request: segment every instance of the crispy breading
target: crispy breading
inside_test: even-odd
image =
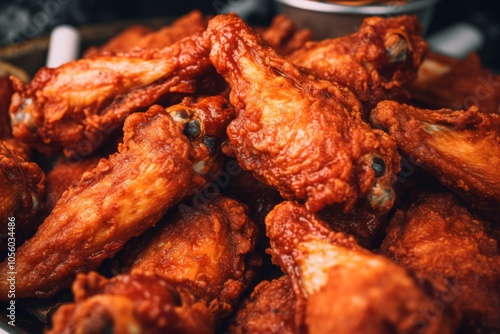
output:
[[[130,239],[141,234],[159,220],[167,210],[207,183],[205,175],[218,165],[214,159],[218,149],[203,143],[207,136],[221,132],[233,110],[221,96],[200,100],[201,109],[192,108],[182,104],[173,106],[166,110],[156,104],[144,113],[136,113],[128,117],[124,126],[124,141],[119,147],[119,152],[106,159],[102,159],[92,171],[84,174],[78,184],[64,193],[49,216],[45,220],[34,237],[26,241],[17,251],[17,265],[16,298],[52,296],[61,289],[69,285],[78,272],[95,269],[104,259],[113,256]],[[8,283],[5,279],[0,284],[0,298],[7,298]],[[211,120],[220,119],[216,127],[205,127],[203,119]],[[4,261],[0,266],[0,273],[5,274],[9,269]]]
[[[394,200],[391,184],[399,166],[399,159],[394,141],[382,131],[371,129],[361,118],[359,101],[350,91],[334,83],[314,78],[303,73],[293,64],[264,43],[258,35],[242,20],[235,15],[220,15],[210,20],[206,35],[211,60],[217,70],[227,81],[231,89],[230,100],[237,111],[237,116],[227,128],[229,142],[226,152],[235,155],[241,167],[252,172],[256,177],[279,190],[282,196],[288,199],[305,200],[308,208],[315,212],[327,205],[335,204],[348,211],[361,198],[367,197],[368,203],[373,210],[386,211],[390,209]]]
[[[112,328],[114,333],[124,333],[131,328],[140,333],[161,333],[172,332],[213,333],[219,323],[233,311],[239,296],[244,292],[256,272],[252,260],[257,234],[257,228],[246,215],[244,207],[234,200],[219,197],[207,204],[180,207],[172,214],[166,215],[155,229],[154,237],[145,242],[145,246],[134,260],[128,273],[119,275],[108,280],[94,273],[79,275],[73,285],[75,303],[63,306],[53,317],[53,329],[48,333],[91,332],[100,332]]]
[[[421,280],[431,283],[437,303],[442,310],[458,307],[464,317],[463,321],[467,329],[466,332],[493,332],[500,330],[500,251],[499,244],[488,224],[470,213],[457,200],[452,194],[436,194],[423,192],[407,209],[398,210],[393,217],[387,230],[387,235],[381,247],[381,253],[412,272]]]
[[[383,129],[395,138],[399,149],[408,159],[440,180],[442,184],[450,188],[469,200],[479,208],[498,211],[500,207],[500,175],[493,166],[500,166],[500,115],[482,113],[476,107],[472,107],[468,110],[457,111],[450,109],[433,110],[416,108],[412,106],[391,101],[385,101],[378,104],[376,108],[371,112],[370,120],[374,125]]]
[[[363,22],[358,31],[350,35],[316,42],[309,42],[302,48],[290,55],[290,60],[299,66],[305,67],[313,73],[321,78],[336,82],[347,87],[353,91],[363,104],[367,112],[379,102],[388,99],[408,99],[408,94],[404,88],[416,78],[418,69],[427,51],[427,46],[421,34],[421,26],[416,16],[407,16],[403,15],[389,18],[375,17],[366,18]]]

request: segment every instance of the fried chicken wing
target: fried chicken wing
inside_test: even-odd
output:
[[[119,148],[119,152],[101,161],[91,172],[84,174],[78,185],[65,192],[36,234],[17,250],[17,269],[16,298],[39,297],[48,297],[69,284],[78,272],[94,269],[106,258],[114,255],[131,238],[139,235],[159,220],[167,210],[205,184],[205,175],[218,165],[213,156],[218,148],[210,146],[215,142],[207,139],[223,131],[233,110],[222,96],[201,100],[198,107],[203,107],[203,116],[200,110],[181,104],[164,109],[156,104],[145,113],[138,113],[128,116],[124,126],[124,141]],[[7,284],[5,280],[0,283],[0,298],[6,298]],[[0,265],[0,274],[5,275],[7,269],[5,262]]]
[[[230,100],[237,110],[238,115],[227,128],[229,142],[226,152],[235,155],[241,167],[252,172],[256,177],[277,188],[283,197],[304,200],[311,211],[318,211],[326,205],[336,204],[348,211],[359,198],[367,197],[369,204],[374,210],[385,211],[391,207],[394,199],[391,182],[399,167],[399,160],[393,140],[383,132],[371,129],[361,118],[359,102],[350,91],[336,84],[305,75],[295,66],[266,45],[254,31],[235,15],[218,15],[210,21],[206,34],[211,51],[210,57],[216,69],[227,81],[231,89]]]
[[[483,113],[493,113],[500,114],[500,76],[494,74],[489,70],[483,67],[477,54],[472,54],[462,60],[434,53],[429,53],[423,62],[418,72],[417,80],[409,86],[409,91],[413,100],[418,103],[432,109],[443,108],[449,108],[459,110],[468,109],[472,106],[477,106]]]
[[[495,114],[486,114],[473,107],[466,111],[456,111],[449,109],[431,110],[421,109],[391,101],[385,101],[378,104],[376,108],[371,112],[370,120],[374,125],[383,129],[392,135],[395,139],[399,148],[408,159],[439,179],[442,184],[452,189],[462,196],[470,200],[480,208],[486,210],[499,210],[500,200],[500,176],[492,166],[498,166],[500,162],[500,116]]]
[[[406,210],[398,210],[393,217],[387,230],[387,236],[382,243],[381,252],[402,266],[410,270],[423,281],[429,281],[433,287],[441,308],[450,308],[458,305],[464,315],[464,322],[468,328],[468,332],[483,332],[477,329],[500,330],[500,253],[499,246],[487,224],[471,214],[450,194],[436,194],[424,193]]]
[[[408,97],[404,87],[416,78],[418,69],[427,50],[427,46],[421,34],[421,27],[416,16],[404,16],[385,18],[377,17],[366,18],[357,32],[347,36],[315,42],[309,42],[301,49],[290,55],[290,60],[299,66],[305,67],[321,78],[336,82],[347,87],[353,91],[363,104],[367,111],[374,107],[377,102],[387,99],[399,99]]]
[[[37,164],[32,162],[26,161],[14,152],[0,140],[0,232],[2,259],[7,253],[7,238],[8,232],[14,232],[9,235],[14,238],[19,245],[36,230],[38,222],[35,220],[41,209],[45,193],[45,176],[43,172]]]
[[[136,111],[141,111],[164,98],[180,93],[191,94],[197,90],[197,79],[210,74],[213,68],[208,57],[208,51],[200,45],[201,34],[196,34],[162,50],[138,50],[130,53],[95,57],[73,61],[54,69],[44,68],[40,70],[29,84],[25,85],[19,80],[12,77],[15,91],[10,109],[14,136],[34,146],[42,152],[51,153],[56,148],[62,148],[67,156],[75,153],[86,157],[103,143],[113,130],[122,126],[124,119],[130,114]]]
[[[154,237],[146,242],[145,246],[133,262],[129,272],[107,280],[94,273],[79,275],[73,286],[75,297],[75,303],[63,307],[54,314],[52,333],[63,333],[71,331],[86,333],[92,330],[97,331],[96,322],[101,329],[106,325],[116,330],[132,325],[136,326],[141,333],[162,333],[176,331],[213,333],[220,321],[232,312],[240,295],[247,287],[254,274],[252,258],[258,230],[246,215],[244,207],[234,200],[220,197],[207,204],[200,206],[185,206],[176,210],[174,214],[167,214],[155,229]]]
[[[325,223],[301,206],[292,202],[284,202],[276,207],[266,218],[267,234],[271,242],[271,253],[273,260],[289,275],[298,300],[296,311],[298,315],[297,322],[301,324],[303,314],[308,331],[314,333],[454,333],[455,326],[445,314],[432,311],[432,301],[403,268],[396,265],[383,256],[374,254],[360,247],[354,240],[341,233],[332,232]]]
[[[260,33],[262,38],[281,54],[286,56],[303,47],[305,43],[312,39],[312,33],[310,29],[298,29],[293,21],[284,15],[278,14],[273,19],[269,27],[264,30]]]
[[[147,275],[139,274],[121,275],[109,280],[94,272],[78,275],[73,285],[76,303],[62,306],[57,310],[52,318],[53,327],[46,333],[58,334],[83,333],[145,333],[157,334],[166,333],[213,333],[214,324],[210,311],[204,302],[196,296],[197,289],[188,282],[175,284],[159,275]]]
[[[269,281],[263,281],[256,286],[249,298],[245,300],[235,317],[231,322],[228,332],[231,334],[257,333],[268,334],[297,334],[301,332],[296,326],[294,308],[289,306],[296,303],[295,296],[290,279],[286,274],[280,278]]]
[[[208,22],[199,10],[195,10],[177,19],[170,25],[155,31],[143,26],[134,26],[130,27],[100,47],[92,47],[84,53],[84,58],[92,57],[105,54],[109,52],[127,52],[137,48],[163,48],[171,45],[180,40],[193,34],[204,31]]]

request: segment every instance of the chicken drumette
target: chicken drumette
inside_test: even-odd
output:
[[[332,82],[317,79],[303,73],[293,64],[264,43],[257,34],[235,15],[219,15],[210,21],[205,33],[212,62],[218,71],[227,81],[231,89],[230,100],[237,110],[237,117],[227,128],[229,142],[226,152],[235,155],[240,165],[260,179],[277,188],[284,198],[305,200],[309,210],[317,211],[327,205],[335,204],[346,210],[351,209],[358,199],[366,197],[372,209],[385,212],[392,206],[394,195],[390,184],[399,168],[399,159],[394,141],[380,130],[373,130],[361,120],[360,103],[350,91]]]
[[[65,192],[51,213],[45,220],[34,237],[25,242],[17,251],[17,263],[16,298],[49,297],[69,284],[78,272],[94,269],[106,258],[114,255],[131,238],[139,235],[159,220],[168,209],[207,183],[205,175],[219,165],[214,157],[217,150],[217,136],[223,135],[225,127],[234,111],[223,97],[205,98],[194,105],[190,102],[170,107],[166,110],[156,104],[144,113],[137,113],[128,117],[124,126],[124,141],[119,148],[119,152],[101,161],[91,172],[85,173],[77,185]],[[0,283],[0,298],[7,298],[8,282],[4,279]],[[8,269],[5,262],[0,265],[0,274],[5,276]]]
[[[244,207],[234,200],[220,197],[209,203],[169,213],[155,229],[153,239],[145,241],[145,246],[134,260],[128,273],[119,275],[109,280],[95,273],[79,274],[73,286],[76,302],[62,307],[54,314],[52,333],[85,333],[104,332],[108,329],[115,333],[164,333],[168,332],[197,333],[213,333],[220,321],[232,312],[240,295],[247,287],[254,274],[254,247],[258,230],[246,215]]]
[[[273,260],[290,276],[297,299],[296,310],[296,321],[298,325],[304,321],[309,333],[344,333],[348,334],[365,333],[452,333],[456,326],[455,320],[448,318],[446,313],[432,311],[432,300],[418,285],[405,270],[381,255],[376,255],[358,245],[354,240],[341,233],[332,232],[325,223],[301,206],[292,202],[284,202],[276,207],[266,218],[267,233],[271,242],[271,253]]]
[[[308,69],[313,73],[321,78],[336,82],[347,87],[353,91],[363,104],[367,111],[374,107],[378,102],[387,99],[407,98],[407,93],[404,87],[416,78],[418,69],[427,50],[427,45],[422,37],[420,24],[416,16],[398,16],[385,19],[380,17],[372,17],[365,19],[357,32],[347,36],[315,42],[310,42],[290,56],[290,60],[297,65]]]

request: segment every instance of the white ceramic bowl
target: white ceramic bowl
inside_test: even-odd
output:
[[[276,4],[278,11],[286,15],[290,18],[301,28],[308,28],[312,29],[315,39],[322,39],[332,37],[336,37],[350,34],[357,31],[364,18],[371,16],[378,16],[387,17],[405,14],[412,15],[416,15],[422,24],[424,35],[431,22],[435,4],[440,0],[414,0],[402,5],[391,5],[379,4],[360,6],[351,6],[307,0],[274,0]]]

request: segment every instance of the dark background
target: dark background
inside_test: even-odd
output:
[[[161,0],[16,0],[4,1],[0,0],[0,46],[24,41],[33,37],[48,33],[54,26],[63,23],[67,23],[79,26],[85,24],[108,22],[118,20],[157,17],[175,17],[186,13],[193,9],[199,9],[206,14],[217,14],[223,6],[237,4],[247,0],[183,0],[179,1]],[[484,65],[496,70],[500,69],[500,5],[498,0],[442,0],[437,6],[429,32],[431,34],[457,22],[463,21],[471,23],[478,27],[486,37],[486,42],[483,48],[478,51]],[[255,15],[249,18],[251,24],[267,24],[274,13],[271,0],[264,1],[265,14]],[[48,22],[35,15],[42,10],[53,13]],[[31,29],[26,28],[27,21],[32,25]],[[33,21],[38,24],[33,27]]]

